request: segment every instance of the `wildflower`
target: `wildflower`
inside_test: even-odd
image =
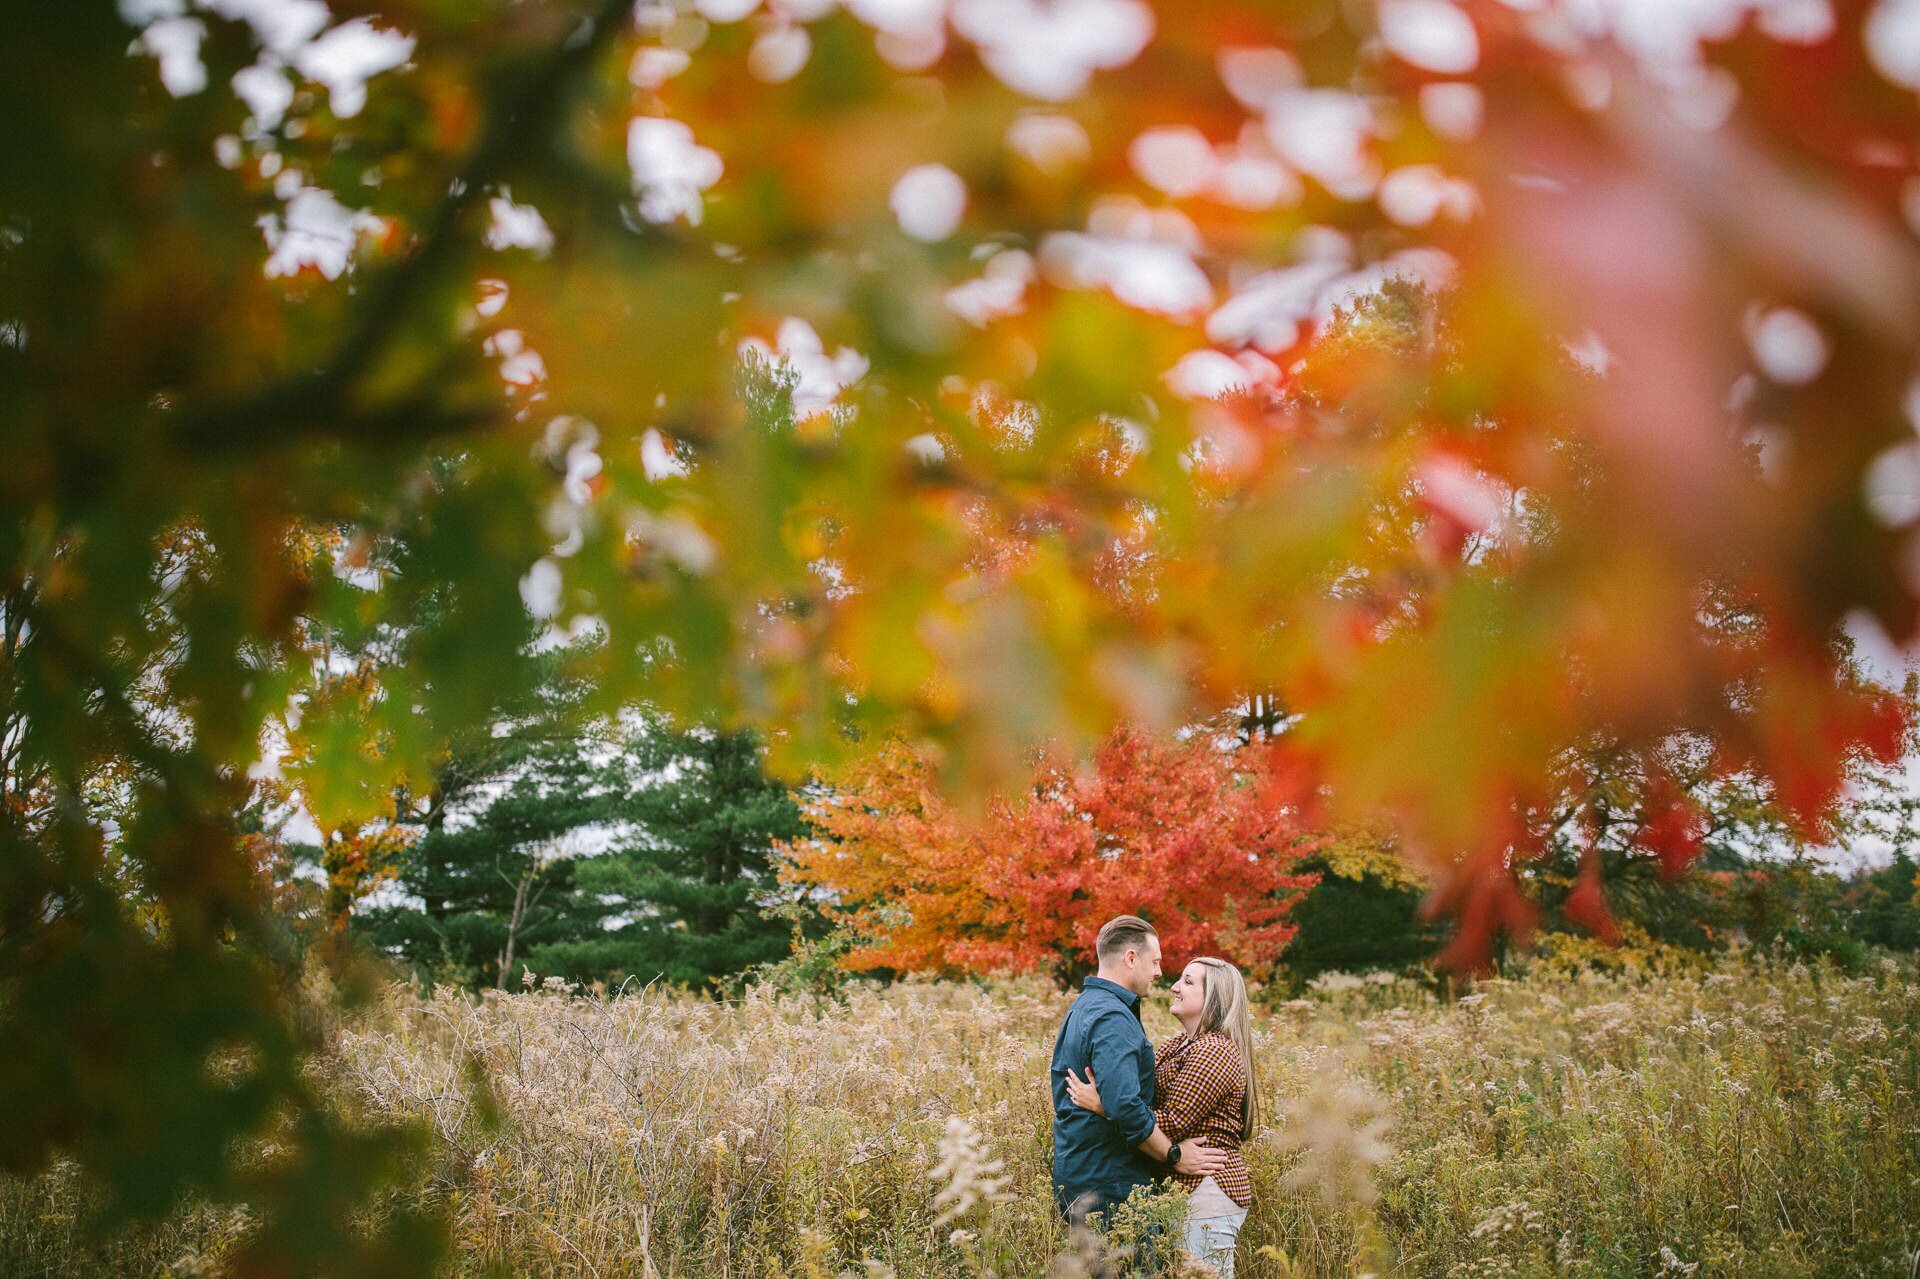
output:
[[[1545,1230],[1545,1219],[1527,1201],[1518,1200],[1494,1208],[1470,1232],[1470,1238],[1481,1239],[1512,1234],[1532,1234]]]
[[[935,1224],[943,1226],[964,1216],[982,1201],[997,1202],[1009,1199],[1003,1159],[989,1159],[982,1137],[968,1120],[956,1115],[949,1117],[939,1149],[939,1160],[929,1175],[932,1180],[945,1183],[935,1196],[935,1206],[940,1209]]]
[[[1378,1197],[1373,1173],[1392,1153],[1384,1138],[1389,1125],[1383,1100],[1361,1081],[1322,1074],[1308,1093],[1288,1105],[1285,1122],[1273,1139],[1282,1149],[1297,1152],[1301,1158],[1283,1182],[1289,1190],[1314,1190],[1330,1207],[1370,1207]]]
[[[824,1279],[829,1273],[834,1250],[832,1241],[825,1233],[810,1227],[803,1227],[798,1233],[798,1240],[802,1275],[812,1279],[813,1275]]]
[[[1309,988],[1322,995],[1335,995],[1359,989],[1366,984],[1362,978],[1340,971],[1329,971],[1312,979],[1309,983]]]
[[[1672,1275],[1682,1279],[1692,1274],[1699,1266],[1699,1262],[1686,1262],[1680,1259],[1669,1246],[1663,1244],[1659,1250],[1659,1257],[1661,1264],[1660,1271],[1661,1275]]]

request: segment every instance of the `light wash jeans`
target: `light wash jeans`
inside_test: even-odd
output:
[[[1244,1209],[1228,1215],[1187,1220],[1184,1248],[1205,1270],[1221,1279],[1233,1279],[1235,1263],[1235,1248],[1237,1236],[1248,1214]]]

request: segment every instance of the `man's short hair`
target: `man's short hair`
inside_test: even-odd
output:
[[[1151,937],[1158,937],[1155,928],[1144,919],[1133,915],[1122,915],[1107,922],[1098,932],[1095,949],[1098,960],[1103,963],[1120,956],[1128,949],[1144,949],[1144,942]]]

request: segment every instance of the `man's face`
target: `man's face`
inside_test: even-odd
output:
[[[1130,950],[1126,953],[1127,977],[1125,984],[1133,993],[1144,996],[1150,992],[1154,984],[1162,975],[1161,950],[1157,937],[1149,936],[1146,940],[1143,948]]]

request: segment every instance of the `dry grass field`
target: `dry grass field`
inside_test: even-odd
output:
[[[1920,1268],[1920,975],[1911,960],[1880,960],[1862,976],[1739,955],[1710,968],[1596,970],[1546,963],[1447,1003],[1406,980],[1323,978],[1308,999],[1273,1004],[1259,1019],[1259,1056],[1272,1112],[1255,1147],[1256,1204],[1239,1251],[1243,1276],[1879,1276],[1914,1279]],[[556,989],[484,997],[396,991],[360,1022],[338,1028],[323,1067],[344,1105],[418,1121],[432,1132],[409,1197],[450,1210],[456,1275],[729,1277],[1045,1275],[1087,1272],[1050,1208],[1046,1064],[1065,996],[1039,984],[904,983],[821,1004],[759,992],[728,1003],[646,991],[603,997]],[[16,1276],[209,1273],[245,1221],[210,1208],[105,1247],[74,1242],[83,1192],[59,1172],[0,1189],[0,1267]],[[1161,996],[1147,1022],[1156,1038],[1174,1029]]]

